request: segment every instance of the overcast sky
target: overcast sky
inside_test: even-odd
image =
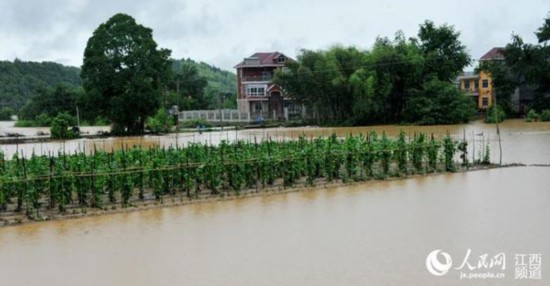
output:
[[[103,0],[0,0],[0,60],[12,60],[16,58],[27,61],[53,61],[68,65],[80,66],[86,42],[98,25],[106,21],[113,15],[120,12],[133,16],[137,22],[153,29],[155,39],[160,47],[171,49],[173,58],[190,58],[201,61],[229,70],[243,58],[259,51],[280,51],[293,58],[302,49],[323,49],[335,44],[352,45],[362,48],[370,48],[377,36],[393,37],[396,31],[402,30],[407,37],[416,36],[419,24],[428,18],[438,24],[448,23],[461,33],[461,39],[473,57],[478,58],[494,46],[503,46],[509,42],[512,32],[521,35],[526,41],[535,42],[533,31],[540,27],[550,11],[550,0],[463,0],[459,1],[429,0],[337,0],[172,0],[135,0],[131,1]]]

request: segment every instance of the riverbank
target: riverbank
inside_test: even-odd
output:
[[[341,179],[330,181],[323,178],[314,180],[312,185],[308,185],[304,177],[293,187],[284,187],[283,181],[279,179],[275,181],[273,185],[266,187],[256,186],[256,188],[244,189],[238,193],[228,190],[223,191],[217,194],[203,193],[196,198],[193,194],[190,198],[182,192],[174,196],[166,197],[161,201],[155,200],[151,190],[147,190],[145,195],[146,199],[131,202],[130,206],[126,207],[122,207],[120,203],[106,203],[103,208],[99,209],[95,208],[84,208],[76,206],[68,208],[65,213],[52,212],[44,211],[38,218],[32,219],[23,212],[0,212],[0,227],[16,226],[24,224],[73,219],[140,211],[159,208],[167,208],[195,204],[209,203],[219,201],[235,200],[256,197],[277,195],[296,192],[311,191],[321,188],[333,188],[345,186],[363,185],[367,186],[381,182],[403,180],[422,177],[430,177],[448,174],[454,174],[486,170],[501,168],[520,167],[528,166],[523,164],[515,164],[499,165],[491,164],[489,165],[477,165],[466,168],[458,168],[456,172],[452,173],[446,172],[440,172],[420,174],[419,173],[380,179],[372,179],[360,181],[351,181],[345,182]],[[536,167],[549,167],[549,165],[539,165]]]

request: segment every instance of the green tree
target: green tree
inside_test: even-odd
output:
[[[197,71],[198,76],[194,76],[199,82],[203,79],[207,81],[207,84],[203,91],[204,102],[206,103],[206,107],[200,107],[207,109],[217,109],[220,105],[220,99],[222,99],[222,108],[233,109],[237,109],[236,90],[237,92],[236,81],[236,74],[232,72],[223,70],[214,66],[201,62],[197,62],[189,58],[187,59],[174,60],[172,63],[172,69],[175,74],[180,73],[184,66],[193,66]],[[180,93],[180,96],[177,101],[181,103],[180,110],[192,109],[195,104],[195,100],[196,96],[189,96],[189,93]],[[173,97],[176,98],[175,86],[172,82],[171,87],[171,92]],[[196,92],[192,95],[199,95]],[[181,90],[185,92],[185,87]],[[220,94],[225,95],[220,98]],[[180,87],[182,87],[181,82],[180,83]]]
[[[205,96],[205,89],[208,83],[205,77],[199,75],[197,67],[194,65],[185,63],[174,72],[169,85],[171,91],[167,100],[167,108],[173,105],[179,106],[180,110],[203,109],[207,109],[209,104],[208,100]]]
[[[14,113],[13,109],[9,107],[2,107],[4,108],[0,108],[0,121],[7,121],[11,120],[11,117]]]
[[[460,33],[454,30],[453,26],[444,25],[437,27],[432,21],[425,21],[421,26],[418,34],[420,49],[425,58],[426,62],[424,73],[427,77],[436,76],[438,80],[449,81],[453,81],[463,69],[470,64],[471,59],[466,50],[466,46],[459,41]]]
[[[504,52],[506,67],[514,77],[516,84],[522,87],[527,87],[533,92],[534,97],[530,107],[539,112],[550,107],[550,45],[548,45],[550,38],[550,16],[544,20],[544,24],[535,33],[538,39],[539,44],[533,44],[525,43],[519,35],[512,35],[512,42],[507,45]],[[495,84],[497,87],[501,85]]]
[[[113,132],[120,134],[137,134],[143,132],[145,120],[148,116],[153,115],[160,106],[165,84],[163,80],[168,77],[170,72],[169,57],[171,51],[164,49],[157,49],[157,45],[153,39],[151,29],[138,24],[131,16],[124,14],[116,14],[96,29],[93,35],[88,41],[84,54],[84,61],[81,74],[87,97],[92,98],[99,114],[109,119],[113,124]]]
[[[548,41],[550,41],[550,16],[549,16],[544,20],[544,24],[538,29],[536,33],[535,33],[538,39],[539,43],[544,43]]]
[[[29,102],[20,110],[20,119],[25,120],[36,120],[39,115],[43,114],[52,118],[63,112],[67,113],[73,116],[76,116],[76,105],[83,93],[82,89],[59,84],[54,89],[48,88],[42,88],[38,90],[35,96],[31,98]]]
[[[456,86],[448,82],[433,79],[423,84],[422,89],[413,91],[411,96],[408,100],[405,112],[405,121],[422,125],[439,124],[454,124],[468,122],[475,112],[474,102],[466,95],[459,91]]]

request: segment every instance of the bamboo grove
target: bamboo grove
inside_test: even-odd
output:
[[[317,183],[338,180],[344,182],[377,179],[421,173],[442,172],[452,172],[461,166],[469,166],[466,142],[454,142],[449,136],[439,139],[423,134],[406,135],[402,131],[397,138],[371,133],[360,136],[307,138],[302,136],[296,140],[251,142],[238,141],[231,143],[223,141],[217,146],[193,143],[185,147],[153,148],[145,149],[135,147],[109,152],[94,149],[93,156],[84,153],[45,155],[33,155],[27,158],[15,154],[11,160],[6,160],[0,152],[0,213],[21,213],[38,220],[45,214],[62,214],[71,210],[85,212],[88,208],[101,209],[132,206],[138,202],[152,201],[162,203],[169,198],[176,198],[192,200],[211,196],[240,195],[243,190],[258,190],[271,187],[288,188],[296,186],[313,186]],[[455,162],[455,158],[461,158],[459,163]]]

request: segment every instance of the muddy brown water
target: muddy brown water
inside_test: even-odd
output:
[[[0,228],[0,285],[547,285],[550,277],[550,167],[514,167],[507,168],[388,181],[267,196],[62,221],[56,221]],[[480,123],[459,126],[423,127],[321,128],[252,130],[197,135],[179,134],[178,143],[239,139],[296,137],[303,133],[307,136],[358,134],[373,129],[395,135],[401,128],[407,132],[422,131],[441,135],[449,132],[459,138],[465,129],[467,133],[483,134],[485,140],[492,138],[494,126]],[[502,127],[503,161],[510,162],[550,164],[550,123],[526,123],[516,120],[505,122]],[[461,280],[459,268],[469,248],[472,252],[468,262],[476,266],[480,255],[504,253],[506,258],[505,278]],[[542,254],[541,280],[515,280],[515,254]],[[438,248],[452,256],[452,269],[445,276],[437,277],[426,271],[426,256]],[[159,137],[109,139],[105,141],[105,148],[117,148],[118,144],[175,144],[173,136]],[[81,145],[92,142],[74,140]]]
[[[470,157],[474,154],[478,159],[481,147],[489,141],[492,162],[499,162],[500,156],[495,125],[477,121],[469,124],[457,125],[425,126],[410,126],[388,125],[363,127],[337,128],[304,127],[296,128],[278,128],[222,131],[197,133],[181,133],[162,136],[149,136],[114,138],[84,139],[35,143],[0,145],[0,150],[10,159],[16,152],[26,156],[33,154],[56,154],[60,152],[73,153],[82,151],[90,153],[95,149],[110,151],[119,149],[123,147],[140,146],[144,147],[159,146],[184,146],[191,143],[218,144],[222,140],[232,141],[237,140],[243,140],[251,142],[265,140],[285,140],[302,136],[309,138],[334,134],[341,137],[351,134],[355,135],[366,134],[372,130],[380,134],[385,133],[390,136],[397,136],[401,130],[405,131],[409,136],[413,136],[415,132],[421,132],[439,137],[449,134],[456,140],[461,140],[465,137],[469,143]],[[501,141],[503,150],[502,163],[546,164],[550,162],[550,148],[545,147],[550,144],[550,122],[537,122],[527,123],[520,119],[504,121],[501,125]],[[12,122],[0,122],[0,134],[4,132],[16,132],[30,136],[39,131],[48,131],[43,128],[14,128]],[[99,130],[105,130],[109,127],[83,127],[83,131],[93,133]]]

